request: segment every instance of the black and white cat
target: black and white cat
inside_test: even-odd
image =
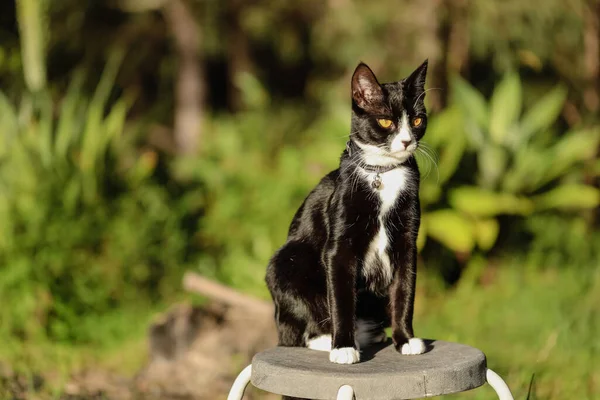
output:
[[[307,347],[328,352],[331,363],[350,364],[360,361],[360,347],[386,340],[384,328],[391,326],[393,343],[398,351],[407,355],[421,354],[426,350],[423,341],[414,337],[412,323],[416,276],[416,241],[420,223],[419,186],[419,173],[414,154],[425,132],[427,119],[424,103],[424,88],[427,66],[426,61],[408,77],[398,82],[379,84],[372,70],[363,63],[358,65],[351,80],[352,98],[352,117],[350,138],[342,155],[339,168],[325,176],[308,196],[293,218],[287,241],[272,258],[267,270],[266,281],[275,304],[275,315],[280,346]]]

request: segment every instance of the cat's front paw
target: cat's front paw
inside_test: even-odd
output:
[[[408,341],[401,345],[396,347],[399,352],[404,355],[416,355],[421,354],[425,352],[426,348],[425,344],[423,340],[419,338],[409,338]]]
[[[331,362],[339,364],[351,364],[356,363],[360,361],[360,355],[359,351],[355,348],[351,347],[346,347],[342,348],[336,348],[331,350],[330,353],[329,358]]]

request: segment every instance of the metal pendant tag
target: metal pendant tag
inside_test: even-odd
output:
[[[379,189],[381,185],[381,178],[379,173],[377,173],[373,180],[371,184],[372,188],[377,189]]]

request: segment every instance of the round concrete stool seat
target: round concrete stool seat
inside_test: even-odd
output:
[[[304,348],[276,347],[257,354],[253,358],[248,377],[255,387],[273,393],[296,397],[314,399],[335,399],[348,398],[376,400],[408,399],[419,398],[466,391],[480,386],[489,381],[502,399],[512,399],[510,392],[502,380],[492,371],[487,369],[485,356],[480,350],[461,344],[438,341],[426,341],[427,351],[422,355],[408,356],[398,354],[389,341],[384,344],[365,349],[361,353],[361,360],[358,364],[346,365],[334,364],[329,361],[328,353]],[[491,380],[488,371],[498,377],[509,395],[503,397]],[[348,394],[344,395],[342,388],[347,388]],[[230,399],[238,398],[230,393]]]

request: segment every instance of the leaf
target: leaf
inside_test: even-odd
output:
[[[586,209],[598,207],[600,204],[600,190],[590,185],[578,184],[565,184],[533,198],[534,203],[537,210],[560,209]]]
[[[0,225],[0,251],[4,253],[9,248],[13,245],[14,241],[14,231],[13,233],[14,225],[14,219],[11,212],[11,207],[9,198],[4,191],[0,195],[0,220],[3,222]]]
[[[476,241],[479,248],[485,251],[490,250],[495,243],[498,236],[499,230],[499,224],[496,219],[490,218],[492,219],[479,219],[475,220],[474,229]]]
[[[448,248],[456,252],[463,252],[468,253],[473,249],[474,245],[473,225],[466,217],[455,211],[450,209],[444,209],[425,214],[423,221],[425,222],[428,236],[429,236],[441,243]]]
[[[540,184],[544,184],[552,180],[561,176],[571,168],[575,163],[594,158],[600,141],[600,128],[592,128],[590,129],[568,133],[551,148],[551,161],[548,165],[548,172]]]
[[[600,177],[600,159],[598,159],[593,165],[590,171],[593,177]]]
[[[502,187],[503,191],[511,193],[527,193],[531,192],[537,188],[543,180],[551,163],[548,152],[544,149],[532,146],[522,146],[513,153],[513,160],[512,167],[506,171],[503,178]]]
[[[521,121],[520,127],[517,140],[517,143],[523,143],[537,132],[550,128],[559,116],[567,96],[567,89],[563,84],[558,85],[526,111]]]
[[[17,112],[6,96],[0,90],[0,156],[6,151],[12,139],[17,136],[19,128]]]
[[[504,78],[496,87],[490,101],[490,124],[489,129],[492,140],[497,144],[505,143],[510,131],[520,114],[522,105],[521,84],[518,73],[509,73]]]
[[[465,136],[457,133],[452,141],[451,139],[440,151],[439,162],[437,167],[439,171],[439,182],[442,184],[449,180],[455,172],[465,152],[466,144]]]
[[[482,148],[478,154],[479,176],[480,184],[489,189],[497,187],[498,181],[505,172],[508,158],[505,150],[501,147],[490,143]]]
[[[469,144],[471,149],[479,150],[484,147],[487,143],[487,135],[483,129],[479,127],[475,121],[469,118],[465,118],[464,124],[465,130],[465,135],[468,139]]]
[[[265,107],[269,101],[269,94],[260,81],[253,75],[246,72],[241,72],[235,78],[235,83],[237,87],[241,92],[243,102],[248,108],[255,109],[260,109]]]
[[[486,217],[504,214],[508,214],[527,215],[533,211],[533,206],[529,199],[520,197],[507,193],[499,193],[477,187],[465,186],[451,190],[449,197],[449,203],[455,208],[467,214],[475,216]]]
[[[22,61],[24,77],[28,89],[32,92],[40,91],[46,87],[46,48],[48,29],[48,10],[45,1],[33,0],[20,0],[16,2],[16,12],[20,35]]]
[[[120,46],[116,46],[110,50],[107,61],[97,86],[96,86],[91,103],[95,106],[102,108],[107,104],[110,95],[115,85],[116,78],[123,60],[125,56],[126,52],[125,48]]]
[[[35,98],[36,107],[39,111],[39,118],[37,122],[38,125],[37,130],[38,141],[37,146],[41,160],[45,166],[49,166],[52,160],[53,151],[53,122],[54,122],[52,106],[52,101],[49,94],[45,91],[40,91],[35,95],[36,99]]]
[[[427,134],[425,138],[427,144],[435,148],[442,146],[455,138],[456,134],[456,127],[463,124],[463,111],[456,105],[450,105],[429,119],[427,125]]]
[[[81,185],[79,179],[73,179],[68,181],[63,190],[62,197],[62,203],[65,210],[69,213],[75,212],[79,202],[81,191]]]
[[[102,150],[105,151],[111,141],[119,137],[123,133],[128,109],[128,105],[125,99],[121,99],[113,104],[108,114],[105,118],[104,125],[104,135],[102,145],[103,146]]]
[[[441,187],[437,182],[433,181],[433,179],[428,179],[423,181],[420,187],[420,196],[421,206],[425,207],[430,204],[432,204],[439,200],[441,196],[442,192]]]
[[[487,129],[489,124],[489,110],[483,95],[467,82],[456,74],[451,80],[451,84],[453,95],[455,99],[467,117],[470,116],[472,120],[474,120],[480,128]]]
[[[55,156],[59,159],[64,159],[67,154],[67,150],[77,136],[76,133],[80,127],[78,123],[79,117],[77,114],[77,107],[86,102],[81,98],[81,94],[84,78],[83,69],[78,69],[73,75],[66,94],[62,102],[56,130],[56,137],[54,145]]]

